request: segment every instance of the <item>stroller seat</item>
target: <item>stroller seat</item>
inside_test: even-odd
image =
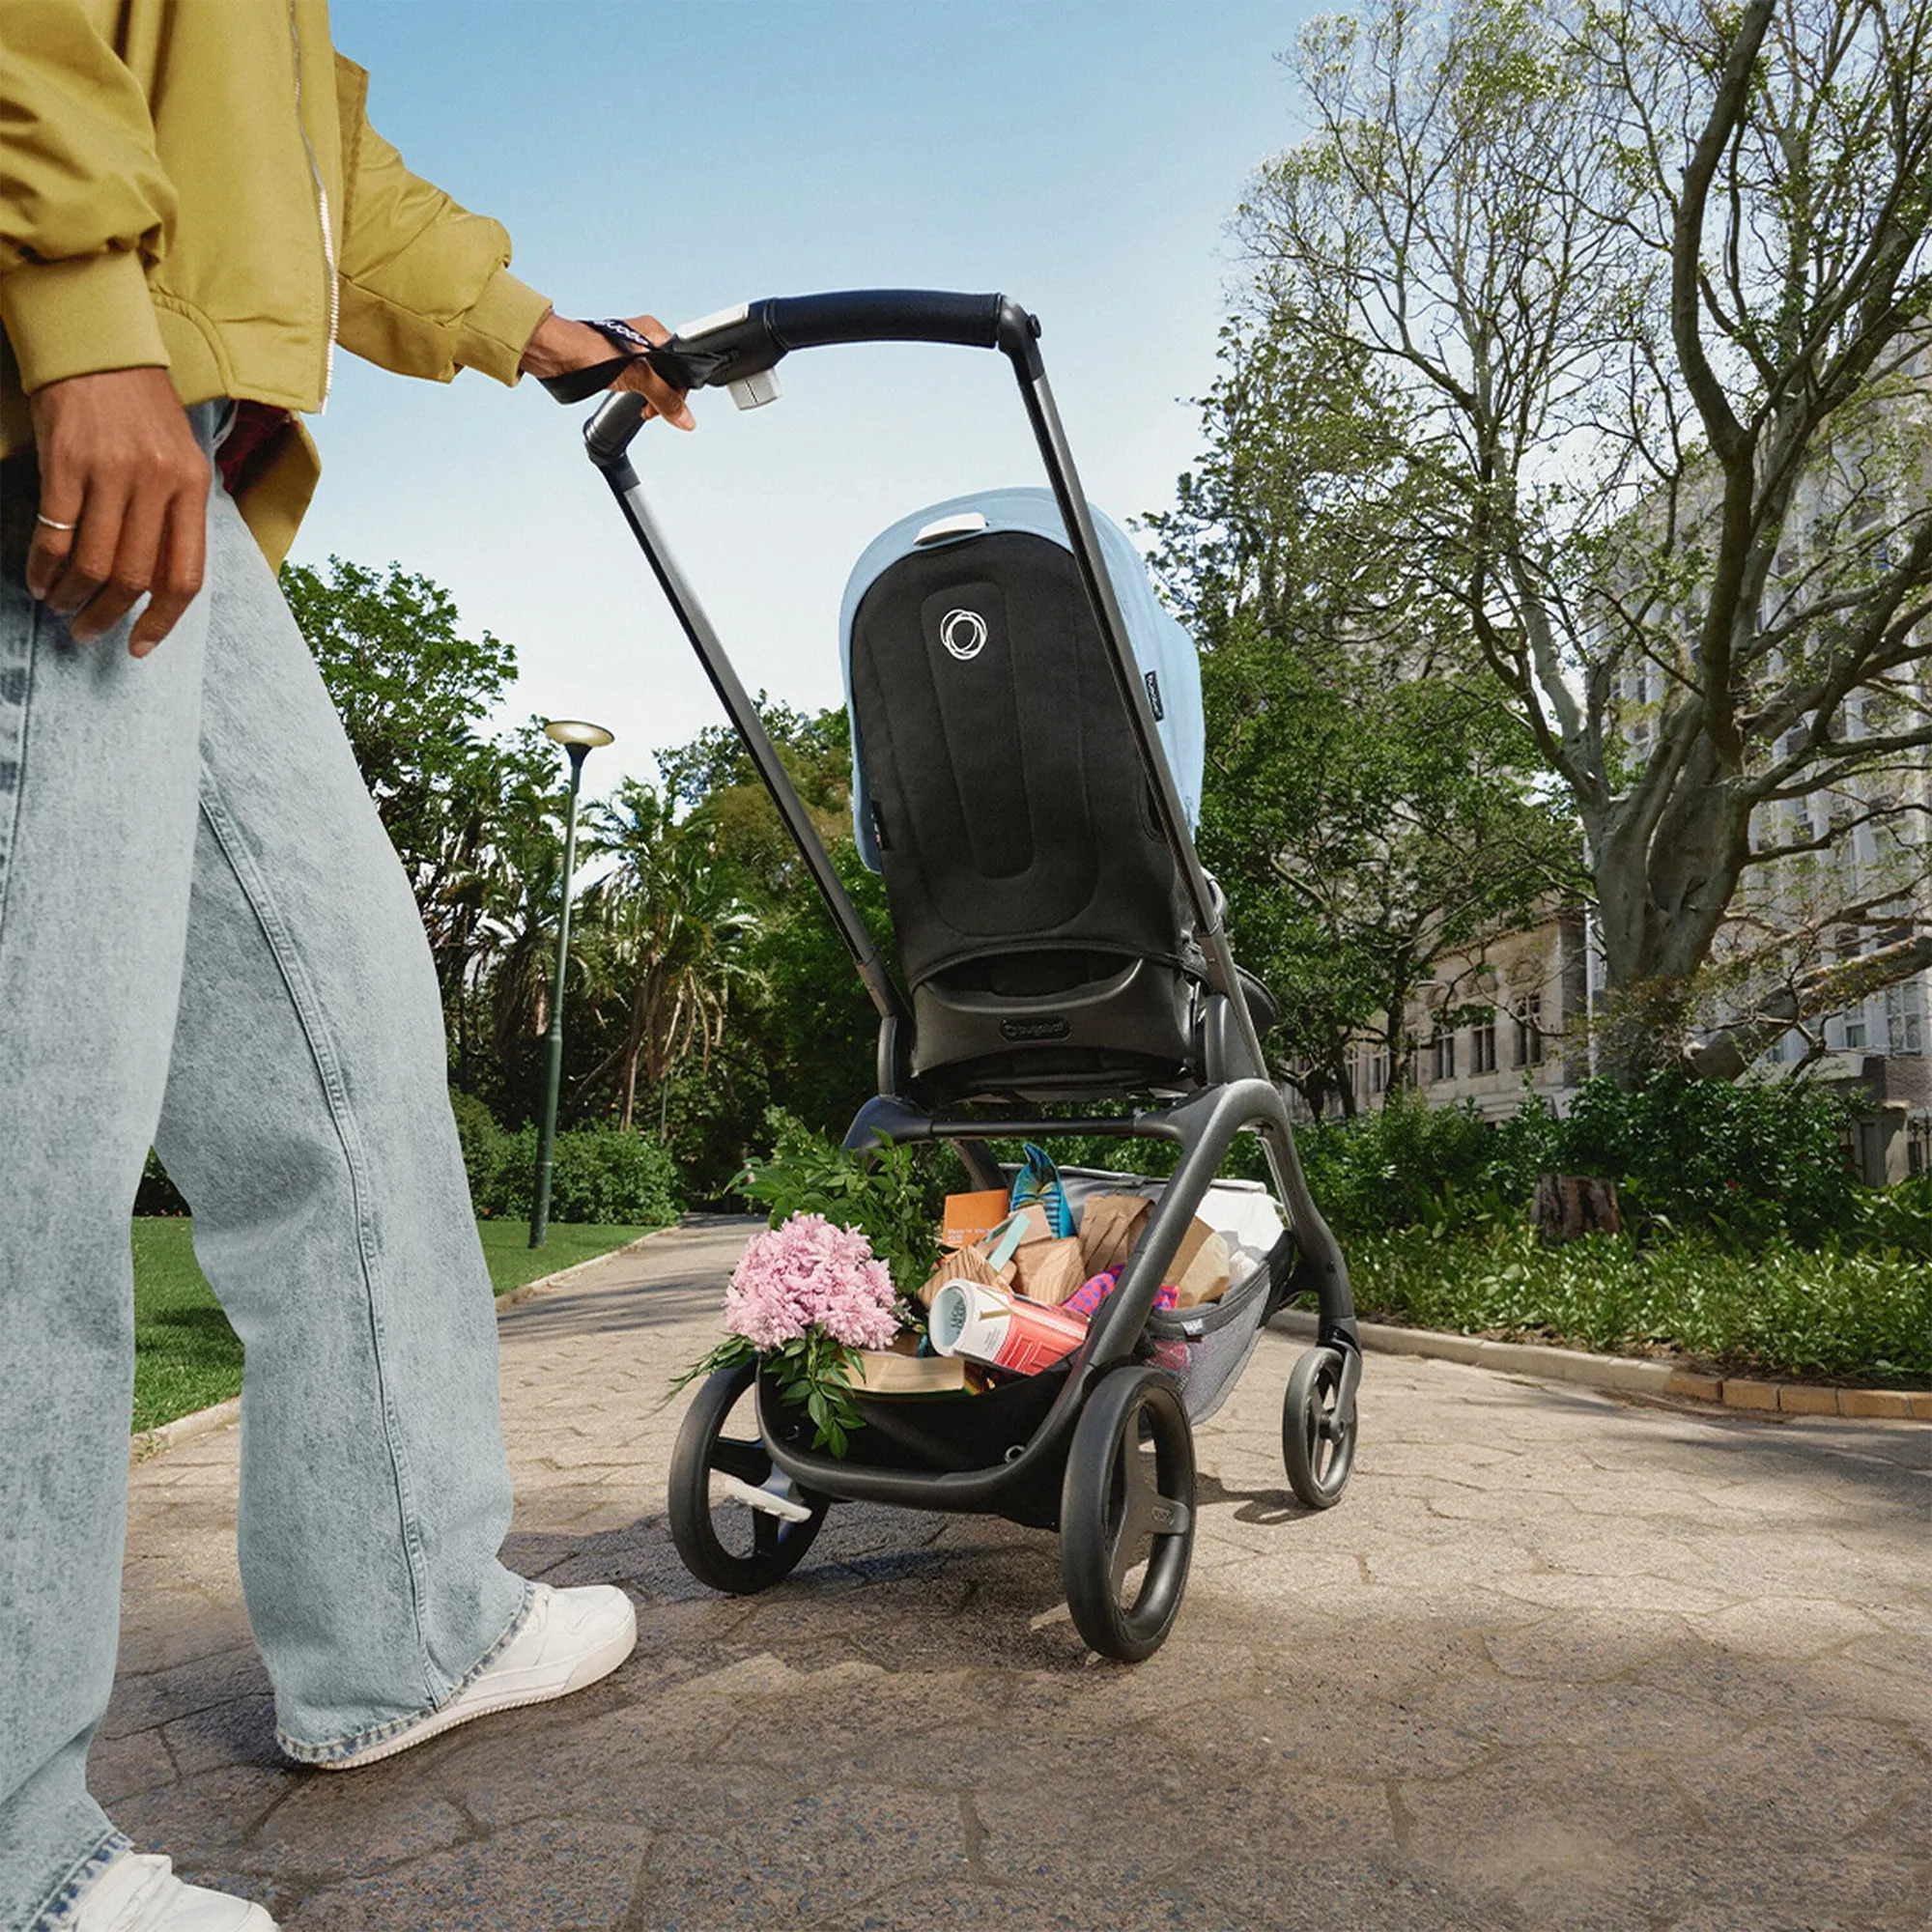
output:
[[[1009,1096],[1039,1101],[1126,1093],[1192,1091],[1203,1079],[1199,1013],[1203,970],[1181,880],[1161,830],[1109,661],[1050,492],[1004,491],[939,504],[895,524],[861,558],[846,596],[845,661],[853,738],[855,830],[863,855],[883,874],[902,968],[912,991],[911,1095],[926,1105]],[[1190,639],[1157,603],[1126,536],[1096,512],[1094,518],[1190,827],[1197,813],[1205,748],[1198,662]],[[1264,989],[1250,981],[1257,1023],[1274,1016]]]

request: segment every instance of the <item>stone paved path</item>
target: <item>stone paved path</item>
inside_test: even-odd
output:
[[[1664,1408],[1426,1361],[1371,1358],[1355,1481],[1340,1508],[1311,1517],[1289,1500],[1278,1453],[1278,1406],[1296,1344],[1266,1335],[1235,1399],[1201,1434],[1203,1522],[1185,1607],[1165,1650],[1135,1669],[1089,1658],[1065,1614],[1053,1539],[995,1522],[837,1511],[801,1575],[766,1598],[722,1601],[686,1578],[665,1533],[663,1474],[679,1409],[655,1407],[667,1372],[706,1346],[743,1224],[682,1230],[504,1313],[503,1399],[521,1502],[511,1560],[555,1581],[620,1579],[639,1601],[645,1638],[620,1673],[568,1702],[482,1721],[367,1772],[330,1777],[276,1760],[266,1679],[247,1640],[233,1558],[235,1433],[193,1440],[134,1470],[122,1677],[95,1764],[97,1787],[139,1845],[170,1851],[187,1875],[259,1896],[293,1932],[864,1928],[1915,1928],[1932,1919],[1932,1429]]]

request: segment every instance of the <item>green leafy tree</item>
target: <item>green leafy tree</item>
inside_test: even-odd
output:
[[[633,1125],[639,1085],[661,1095],[678,1064],[695,1056],[705,1066],[723,1037],[732,987],[750,975],[749,948],[758,914],[738,893],[727,869],[718,865],[702,820],[674,818],[669,796],[631,779],[620,785],[614,798],[587,813],[592,852],[615,861],[613,868],[588,892],[585,952],[618,1012],[612,1045],[582,1081],[587,1088],[608,1077],[613,1080],[619,1126]]]
[[[1492,938],[1520,928],[1579,886],[1577,841],[1567,799],[1542,776],[1532,740],[1493,696],[1458,669],[1459,611],[1417,574],[1396,532],[1429,510],[1435,485],[1413,463],[1414,415],[1360,357],[1311,364],[1294,329],[1278,317],[1225,332],[1222,377],[1205,405],[1208,451],[1181,483],[1176,512],[1150,520],[1160,541],[1157,561],[1202,646],[1208,753],[1200,847],[1231,898],[1231,930],[1242,960],[1271,984],[1285,1014],[1271,1043],[1313,1109],[1355,1107],[1347,1065],[1352,1041],[1379,1038],[1399,1078],[1412,1048],[1404,1027],[1411,995],[1450,958],[1471,963]]]
[[[281,585],[321,670],[386,831],[411,879],[430,941],[454,1043],[464,1036],[464,997],[488,947],[487,878],[502,810],[500,751],[477,737],[477,724],[500,699],[515,674],[515,651],[487,633],[469,638],[450,595],[435,582],[392,564],[386,575],[332,556],[326,575],[298,564],[283,568]]]

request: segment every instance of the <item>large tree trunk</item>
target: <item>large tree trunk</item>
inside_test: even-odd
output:
[[[1598,1029],[1598,1065],[1621,1086],[1632,1087],[1655,1071],[1682,1064],[1690,1028],[1693,984],[1711,953],[1749,855],[1749,806],[1719,777],[1707,751],[1700,784],[1680,784],[1662,810],[1648,810],[1642,787],[1605,811],[1585,811],[1605,965],[1606,1002]]]

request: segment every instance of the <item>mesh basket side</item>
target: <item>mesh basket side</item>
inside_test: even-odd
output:
[[[1197,1425],[1213,1415],[1233,1389],[1253,1351],[1270,1305],[1270,1269],[1264,1264],[1199,1317],[1184,1313],[1150,1318],[1154,1361],[1176,1375],[1189,1420]]]

